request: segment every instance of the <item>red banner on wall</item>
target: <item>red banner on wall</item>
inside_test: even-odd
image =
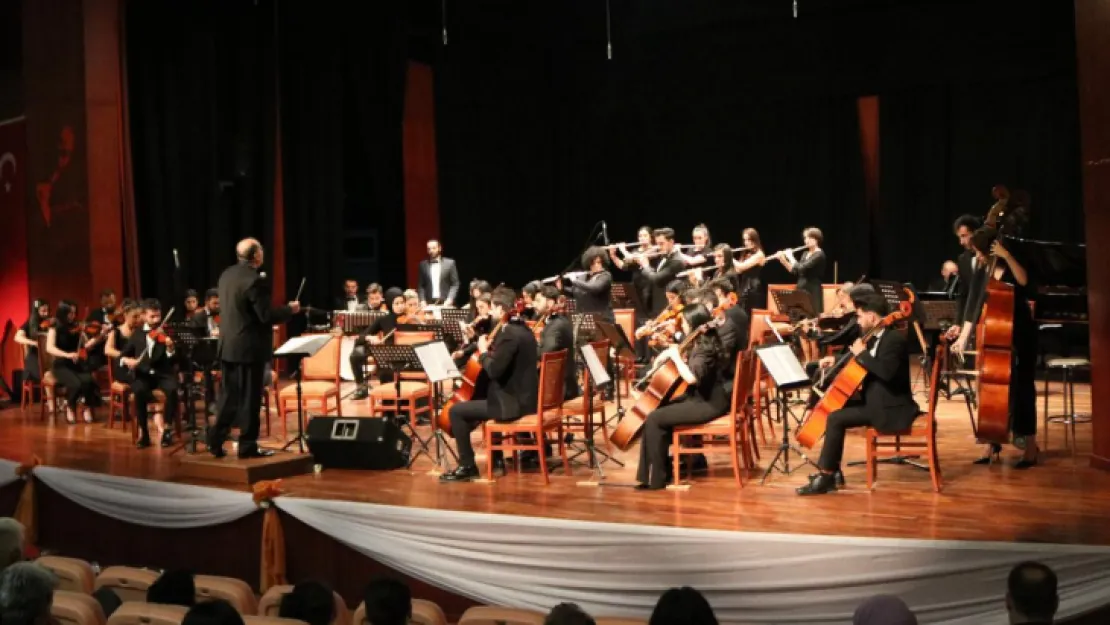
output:
[[[25,204],[27,199],[26,177],[28,168],[26,126],[23,118],[0,122],[0,226],[4,231],[4,244],[0,246],[0,326],[6,328],[9,322],[14,326],[3,346],[3,375],[6,380],[11,380],[11,371],[22,368],[21,351],[10,337],[14,335],[15,329],[25,321],[29,311],[29,301]]]

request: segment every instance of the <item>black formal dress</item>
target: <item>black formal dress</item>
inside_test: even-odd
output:
[[[845,407],[830,414],[827,422],[825,438],[818,462],[818,467],[827,472],[835,472],[840,468],[846,431],[852,427],[870,426],[881,432],[894,432],[904,430],[911,425],[921,410],[913,399],[910,375],[908,341],[900,331],[887,327],[867,344],[867,350],[856,357],[856,361],[868,372],[858,396],[862,399],[851,401]]]
[[[641,271],[646,280],[650,283],[652,291],[649,315],[653,318],[659,315],[667,305],[666,286],[676,278],[678,273],[684,270],[685,266],[683,262],[678,256],[676,252],[672,252],[653,261],[655,265],[648,268],[642,268]]]
[[[140,433],[139,446],[144,447],[149,444],[148,413],[148,405],[154,398],[154,390],[161,390],[165,396],[164,419],[167,427],[163,435],[162,446],[169,446],[172,441],[173,424],[177,415],[179,401],[177,393],[179,386],[174,364],[174,353],[168,350],[166,346],[148,337],[150,327],[145,327],[140,330],[133,331],[120,350],[122,357],[139,358],[139,364],[131,371],[130,382]],[[116,337],[117,341],[123,338],[121,334]]]
[[[288,320],[293,313],[288,306],[271,307],[271,285],[256,269],[244,261],[225,269],[217,282],[221,308],[220,335],[218,349],[222,372],[222,388],[217,407],[217,423],[209,432],[209,448],[215,455],[222,455],[222,445],[237,418],[246,425],[239,433],[239,454],[242,458],[258,454],[259,419],[265,366],[272,358],[272,325]]]
[[[732,372],[728,370],[728,362],[716,353],[713,343],[705,338],[699,338],[689,354],[687,365],[697,379],[696,384],[689,386],[686,394],[651,412],[644,422],[637,481],[654,489],[666,486],[668,470],[668,449],[671,442],[674,426],[706,423],[725,414],[728,410],[730,397],[726,389],[726,382],[731,376]]]
[[[91,372],[96,371],[107,364],[107,358],[105,354],[105,341],[100,341],[87,350],[87,358],[86,369]],[[90,312],[86,319],[87,322],[98,322],[106,326],[112,324],[112,316],[114,312],[112,309],[98,308]]]
[[[565,386],[564,399],[572,399],[578,396],[581,392],[579,388],[574,357],[573,329],[570,320],[561,315],[552,314],[548,316],[542,329],[539,342],[538,359],[542,354],[566,349],[567,359],[564,374]]]
[[[767,305],[766,298],[766,291],[763,287],[760,276],[762,266],[758,264],[739,274],[739,283],[737,291],[741,305],[749,315],[752,309],[766,309]]]
[[[614,317],[610,297],[612,282],[612,275],[607,271],[603,270],[578,278],[571,279],[568,284],[564,284],[564,290],[574,299],[577,313],[592,313],[596,319],[613,323]]]
[[[23,380],[41,381],[41,374],[39,358],[39,352],[37,346],[25,346],[23,362]],[[28,319],[20,328],[28,339],[36,340],[40,333],[40,328],[31,328],[31,319]]]
[[[812,253],[807,250],[793,266],[791,271],[797,278],[797,288],[809,293],[816,313],[820,314],[824,310],[823,305],[822,279],[825,273],[827,262],[827,257],[822,249]]]
[[[87,361],[81,360],[75,362],[67,358],[54,358],[52,368],[57,383],[63,387],[69,407],[76,411],[78,400],[84,400],[87,406],[95,408],[101,404],[100,392],[90,371],[87,367]],[[68,353],[78,352],[85,337],[76,324],[60,325],[55,326],[55,347],[61,351]]]
[[[475,457],[470,438],[471,432],[481,423],[488,420],[511,422],[535,411],[538,399],[538,349],[533,333],[519,321],[512,321],[502,326],[489,349],[480,359],[483,369],[490,379],[486,399],[474,400],[460,403],[453,407],[450,414],[452,433],[456,440],[460,467],[475,468]]]

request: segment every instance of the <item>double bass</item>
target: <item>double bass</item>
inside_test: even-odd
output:
[[[851,351],[846,351],[833,366],[834,377],[805,422],[798,430],[796,436],[799,443],[804,447],[811,449],[826,432],[828,418],[830,414],[844,407],[848,401],[861,387],[867,375],[867,370],[857,362]],[[865,343],[885,328],[910,317],[913,311],[914,293],[906,288],[908,299],[899,303],[899,308],[885,317],[874,327],[859,338]]]

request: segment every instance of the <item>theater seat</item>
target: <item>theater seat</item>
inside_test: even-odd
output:
[[[439,605],[433,602],[419,599],[412,599],[411,604],[412,613],[409,623],[413,625],[447,625],[447,618]],[[355,611],[352,618],[352,625],[374,625],[366,620],[365,602],[361,602]]]
[[[467,610],[460,619],[458,625],[544,625],[545,615],[536,611],[488,606],[475,606]]]
[[[176,606],[129,601],[121,605],[107,621],[107,625],[180,625],[189,609],[182,606]]]
[[[88,594],[63,590],[57,590],[54,594],[53,602],[51,608],[51,616],[56,625],[105,625],[106,619],[102,609],[98,601]]]
[[[59,581],[58,590],[69,591],[79,593],[90,594],[94,591],[96,575],[90,563],[81,559],[53,556],[43,556],[34,561],[39,565],[53,572]]]
[[[242,580],[226,577],[202,575],[196,575],[194,579],[196,590],[196,598],[198,602],[214,599],[221,599],[227,601],[241,614],[257,614],[258,606],[254,593],[248,584]]]
[[[95,589],[105,587],[114,591],[123,602],[145,602],[148,588],[162,575],[159,571],[132,567],[113,566],[103,570],[96,580]]]
[[[303,621],[295,619],[288,619],[284,618],[242,614],[244,625],[309,625]]]
[[[258,616],[279,617],[281,601],[283,596],[293,590],[293,586],[289,585],[272,586],[260,599],[258,605]],[[351,625],[351,614],[349,609],[338,594],[333,592],[335,603],[335,617],[330,625]]]
[[[642,619],[611,618],[597,618],[595,621],[596,625],[647,625],[647,621]]]

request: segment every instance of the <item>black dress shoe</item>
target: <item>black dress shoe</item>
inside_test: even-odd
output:
[[[136,442],[136,449],[143,449],[147,448],[151,446],[151,442],[148,436],[143,436]]]
[[[1000,454],[1002,447],[1000,444],[992,443],[988,455],[982,457],[972,462],[972,464],[979,465],[987,465],[993,463],[991,462],[1000,460]]]
[[[665,489],[666,485],[660,485],[656,486],[644,483],[640,483],[633,487],[637,490],[660,490]]]
[[[821,473],[813,478],[810,483],[796,490],[798,495],[816,495],[829,493],[837,490],[836,485],[836,481],[833,474],[825,473]]]
[[[846,483],[844,476],[842,472],[838,470],[834,473],[836,481],[837,488],[845,487]],[[810,474],[808,477],[811,481],[820,476],[821,474],[819,471],[818,473]]]
[[[369,395],[368,387],[364,386],[360,386],[351,397],[355,400],[360,400],[367,399]]]
[[[163,433],[161,440],[161,447],[166,448],[173,446],[172,432],[168,430]]]
[[[453,471],[441,475],[439,479],[442,482],[468,482],[475,478],[479,477],[480,473],[476,466],[472,465],[470,466],[459,466]]]
[[[273,450],[265,449],[255,446],[251,446],[245,448],[241,446],[238,453],[238,457],[241,459],[262,458],[273,456],[275,452]]]

